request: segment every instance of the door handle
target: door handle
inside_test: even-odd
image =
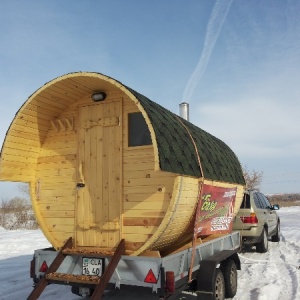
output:
[[[82,188],[86,186],[85,185],[84,183],[77,183],[76,187],[78,188]]]
[[[80,182],[84,183],[85,182],[84,178],[83,169],[83,164],[84,163],[80,162],[78,170],[79,174]]]

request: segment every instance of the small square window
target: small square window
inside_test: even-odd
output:
[[[128,116],[128,146],[131,147],[138,146],[151,145],[152,143],[150,132],[147,124],[142,114],[142,113],[137,112],[139,113],[129,113]]]

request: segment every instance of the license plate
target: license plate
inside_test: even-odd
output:
[[[82,273],[83,275],[100,276],[102,275],[103,267],[103,259],[99,258],[89,258],[83,257],[82,264]]]

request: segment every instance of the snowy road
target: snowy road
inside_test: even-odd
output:
[[[300,207],[294,207],[290,208],[282,208],[279,212],[281,220],[281,241],[278,243],[269,242],[269,251],[264,254],[255,253],[254,251],[240,254],[240,258],[242,263],[242,269],[239,273],[239,277],[238,281],[239,285],[238,292],[234,299],[245,300],[256,299],[261,300],[270,299],[274,299],[296,300],[300,299],[300,211]]]
[[[300,300],[300,207],[292,207],[290,208],[283,208],[278,211],[281,218],[281,241],[278,243],[269,243],[269,252],[264,254],[259,254],[254,251],[249,250],[248,252],[239,254],[242,264],[242,270],[238,272],[238,291],[235,300]],[[48,247],[49,245],[40,230],[31,231],[27,230],[15,231],[8,231],[0,229],[0,300],[25,300],[32,290],[32,282],[29,276],[29,264],[34,249]],[[75,300],[83,299],[72,294],[69,287],[53,285],[47,287],[40,299],[50,300],[54,299]],[[127,300],[142,299],[137,293],[136,298],[131,297],[129,298],[124,295],[112,295],[111,293],[102,298],[110,300],[119,299]],[[196,296],[183,294],[181,300],[197,300]],[[145,296],[142,300],[148,300]]]

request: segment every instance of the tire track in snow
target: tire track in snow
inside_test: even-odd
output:
[[[284,236],[282,234],[281,238],[281,242],[282,242],[286,243],[290,245],[299,253],[300,253],[300,246],[299,246],[293,242],[287,241],[286,240]],[[300,263],[300,259],[299,258],[298,263]]]
[[[273,274],[276,274],[276,284],[278,287],[278,283],[281,287],[278,299],[293,300],[297,299],[296,297],[298,285],[297,280],[297,276],[295,272],[296,270],[293,272],[292,268],[287,261],[286,256],[283,252],[290,251],[290,248],[287,248],[284,242],[281,242],[271,245],[270,249],[271,259],[270,264],[274,266],[269,266],[269,268],[273,268]]]
[[[262,284],[263,277],[257,275],[265,273],[266,263],[263,261],[269,260],[269,253],[261,254],[257,253],[252,249],[244,253],[240,254],[241,265],[241,269],[240,273],[238,277],[238,285],[243,287],[243,289],[238,289],[237,295],[233,298],[236,300],[255,300],[259,299],[260,291],[260,287]]]
[[[283,235],[281,242],[277,243],[269,242],[269,250],[267,253],[261,254],[254,252],[248,252],[240,254],[240,257],[242,268],[239,275],[239,284],[243,285],[243,290],[238,290],[235,300],[253,300],[268,299],[262,295],[272,294],[272,300],[280,299],[291,300],[300,299],[300,291],[298,291],[300,277],[300,273],[298,267],[300,263],[299,258],[300,247],[292,242],[287,242]]]
[[[286,241],[285,237],[283,235],[281,240],[278,244],[278,246],[279,256],[282,261],[282,265],[285,269],[289,280],[285,279],[288,286],[290,286],[291,298],[290,297],[291,300],[298,299],[300,298],[300,294],[298,291],[298,283],[300,278],[298,269],[297,268],[299,264],[299,255],[300,247],[291,242]],[[286,292],[281,296],[286,297]],[[278,268],[280,268],[280,272],[282,272],[282,270],[279,265]]]

